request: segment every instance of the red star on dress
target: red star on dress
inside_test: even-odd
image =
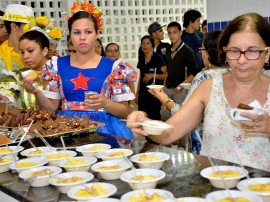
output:
[[[80,88],[84,90],[88,90],[88,87],[87,82],[92,79],[88,77],[86,77],[80,72],[78,75],[78,77],[70,80],[71,82],[75,84],[74,89],[75,90],[76,90]]]

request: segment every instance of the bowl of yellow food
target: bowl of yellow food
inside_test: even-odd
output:
[[[24,148],[22,146],[16,147],[18,146],[11,146],[7,147],[0,147],[0,156],[4,155],[8,155],[10,154],[15,155],[17,156],[19,152],[23,150]]]
[[[88,172],[90,169],[91,165],[95,163],[98,160],[94,157],[90,157],[83,156],[79,157],[72,157],[59,162],[58,165],[59,166],[64,168],[67,172],[78,171],[83,171]]]
[[[210,193],[206,195],[206,198],[205,198],[207,202],[262,202],[262,199],[254,194],[249,193],[241,191],[233,190],[223,190],[221,191],[215,191]]]
[[[17,161],[10,164],[9,168],[18,172],[19,173],[27,169],[38,167],[42,166],[48,163],[48,160],[46,158],[42,157],[31,157],[33,158],[28,158]]]
[[[123,173],[120,177],[121,180],[128,183],[131,188],[131,189],[135,190],[142,189],[154,189],[159,181],[163,179],[166,175],[165,172],[160,170],[147,168],[141,168],[143,169],[130,170]]]
[[[74,151],[70,150],[63,151],[65,150],[58,150],[60,151],[55,151],[48,153],[47,153],[43,156],[48,159],[49,163],[47,163],[51,166],[58,166],[58,163],[63,160],[69,158],[76,156],[78,154]]]
[[[14,158],[16,158],[17,161],[19,158],[17,157],[18,156],[14,157],[11,155],[6,155],[0,158],[0,173],[7,172],[9,169],[10,164],[14,162],[15,160]]]
[[[142,153],[132,156],[131,159],[132,162],[137,163],[137,165],[141,168],[151,168],[158,169],[162,168],[163,165],[165,161],[169,160],[170,158],[169,154],[168,154],[161,152],[145,152],[147,153]]]
[[[29,182],[29,184],[33,187],[41,187],[49,185],[49,178],[59,174],[63,171],[62,170],[60,167],[54,166],[40,166],[42,167],[33,168],[22,171],[19,175],[19,177]]]
[[[96,156],[97,158],[101,158],[103,161],[106,160],[114,160],[119,159],[124,160],[124,156],[128,157],[129,156],[133,154],[133,151],[129,149],[119,148],[114,148],[116,149],[111,149],[97,153]]]
[[[115,160],[111,160],[103,161],[97,163],[93,165],[91,169],[96,172],[99,173],[100,177],[105,180],[114,180],[119,179],[121,174],[131,167],[131,163],[129,163],[124,160],[118,159]]]
[[[147,88],[151,89],[155,89],[159,91],[161,91],[164,86],[162,85],[147,85]]]
[[[75,187],[69,190],[68,195],[71,198],[77,200],[85,200],[100,199],[105,198],[112,195],[117,192],[117,188],[115,185],[108,183],[101,182],[98,182],[94,183],[88,183],[83,186],[81,185]],[[104,200],[99,200],[102,201]]]
[[[94,156],[99,152],[107,150],[111,148],[112,147],[108,144],[102,143],[92,143],[94,144],[89,144],[80,146],[76,148],[76,151],[82,153],[83,156]]]
[[[76,171],[78,172],[68,172],[59,174],[49,179],[49,183],[52,185],[57,187],[61,193],[66,194],[67,194],[70,189],[78,185],[83,184],[93,179],[94,177],[92,173],[80,171]]]
[[[19,153],[23,156],[30,157],[36,157],[43,156],[48,153],[52,152],[52,151],[50,148],[46,147],[37,147],[35,148],[30,148],[22,151]]]
[[[241,181],[237,184],[237,188],[242,191],[250,193],[255,194],[262,198],[264,202],[270,202],[270,178],[262,177],[264,178],[254,178],[246,179]]]
[[[173,126],[164,122],[155,120],[145,120],[147,121],[140,122],[140,124],[145,132],[146,132],[150,135],[161,135],[164,131],[173,127]]]
[[[111,198],[102,198],[102,202],[121,202],[119,199]],[[93,202],[100,202],[100,200],[98,199],[94,199],[89,201]]]
[[[195,197],[180,197],[182,198],[178,198],[174,201],[177,202],[205,202],[207,201],[203,198]]]
[[[144,190],[136,190],[129,192],[126,193],[121,196],[121,201],[124,202],[150,202],[148,201],[155,202],[176,202],[172,193],[168,191],[159,189],[146,189]]]
[[[210,167],[203,169],[200,173],[202,177],[209,179],[209,180],[212,185],[213,186],[217,188],[222,188],[222,189],[226,188],[224,184],[225,183],[227,187],[227,188],[231,188],[236,187],[237,183],[241,180],[240,179],[245,177],[248,175],[248,171],[240,167],[234,166],[213,166],[215,167]]]

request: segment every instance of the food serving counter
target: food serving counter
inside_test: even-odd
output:
[[[175,198],[192,196],[201,197],[205,197],[206,194],[217,189],[211,186],[210,182],[206,179],[200,176],[200,171],[202,168],[202,164],[200,164],[192,154],[183,150],[179,150],[175,148],[153,145],[140,140],[137,140],[125,147],[133,150],[134,154],[149,151],[157,151],[164,152],[170,155],[170,159],[163,165],[162,170],[166,172],[166,177],[158,183],[156,189],[164,189],[173,193]],[[31,202],[68,201],[74,201],[66,195],[60,193],[55,186],[49,186],[38,188],[30,187],[29,183],[18,178],[18,173],[11,173],[11,171],[0,174],[0,190],[19,201]],[[125,193],[131,191],[131,190],[127,183],[119,180],[106,181],[117,186],[117,192],[110,198],[120,198]],[[249,169],[249,173],[251,177],[265,176],[269,176],[269,173],[253,169]],[[95,178],[90,182],[101,181],[105,181],[100,179],[95,174]]]

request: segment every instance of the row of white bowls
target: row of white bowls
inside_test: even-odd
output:
[[[229,188],[233,188],[237,187],[241,192],[242,190],[243,197],[251,197],[251,198],[249,198],[251,201],[257,201],[257,198],[256,200],[252,199],[252,196],[254,197],[254,195],[258,196],[265,202],[270,202],[270,190],[267,192],[253,191],[248,188],[250,185],[257,184],[264,184],[269,186],[270,182],[270,178],[265,177],[259,178],[249,178],[248,176],[248,172],[247,170],[237,166],[216,166],[214,167],[209,167],[202,170],[200,174],[204,177],[207,178],[214,187],[222,189]],[[211,173],[218,171],[223,171],[226,170],[235,171],[240,173],[240,175],[235,177],[224,177],[223,179],[220,177],[215,177],[211,176]],[[213,194],[218,194],[219,197],[220,193],[218,192],[219,193],[214,193],[207,198],[209,198],[208,201],[213,201],[213,198],[218,197],[214,195]],[[227,194],[228,196],[228,191],[224,191],[224,194],[222,191],[221,195]],[[248,179],[242,180],[240,179],[247,177],[246,178]],[[230,195],[235,195],[236,193],[234,192]],[[239,194],[235,196],[237,196],[242,193],[240,193],[236,192]]]

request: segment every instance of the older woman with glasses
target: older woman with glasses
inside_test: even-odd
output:
[[[231,21],[222,33],[219,42],[220,58],[226,61],[230,68],[230,72],[218,75],[203,82],[193,93],[189,99],[174,116],[173,116],[166,122],[174,126],[172,129],[168,129],[161,136],[152,136],[144,131],[138,123],[147,119],[144,113],[139,111],[129,115],[127,125],[131,128],[133,132],[145,136],[149,135],[151,139],[162,144],[169,144],[177,140],[182,137],[191,130],[204,118],[204,132],[202,148],[199,154],[235,163],[241,163],[244,165],[264,170],[270,171],[270,158],[269,154],[270,150],[269,138],[270,134],[270,78],[262,74],[262,70],[269,60],[270,32],[270,25],[265,18],[255,13],[249,13],[237,17]],[[243,112],[240,114],[247,120],[237,121],[232,119],[230,113],[232,109],[237,107],[240,103],[248,105],[256,100],[265,112],[262,114]]]

